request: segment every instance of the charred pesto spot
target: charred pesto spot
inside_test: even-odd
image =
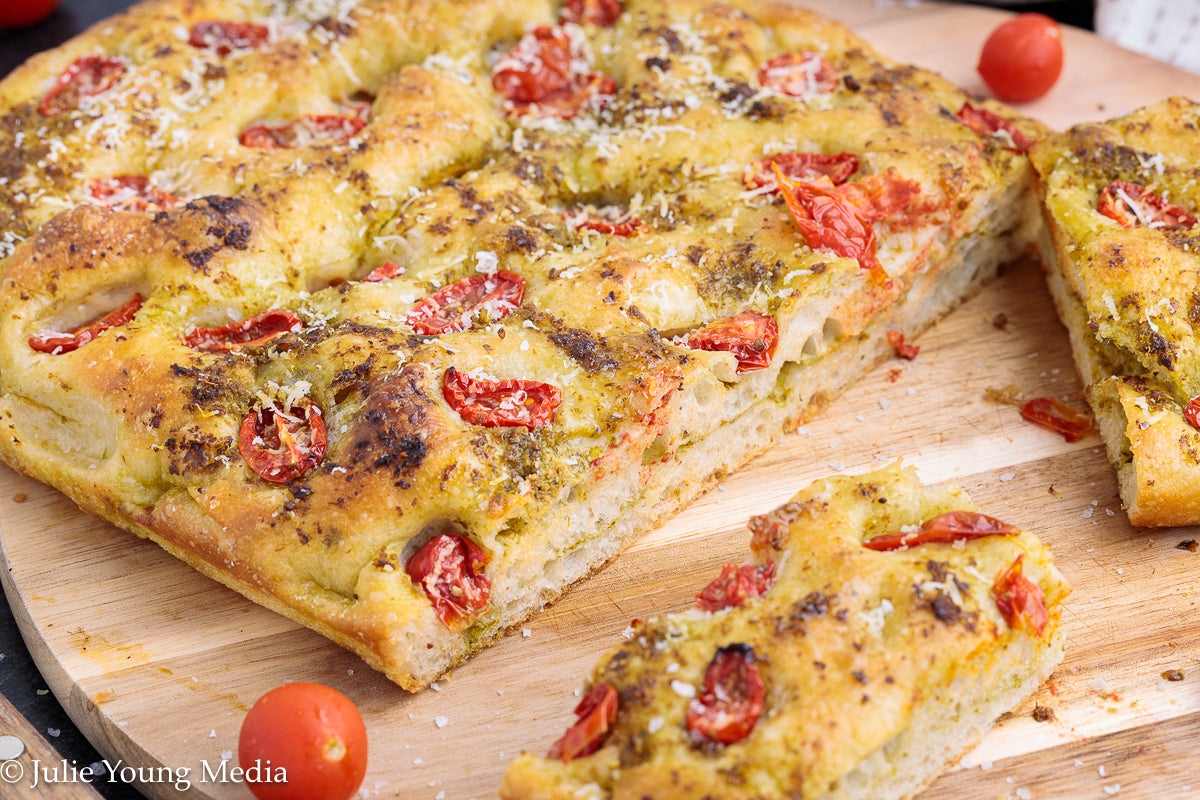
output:
[[[701,296],[715,308],[732,304],[743,305],[757,292],[776,286],[782,279],[785,272],[778,259],[769,253],[760,255],[754,241],[742,240],[730,247],[718,252],[715,259],[709,258],[701,268],[697,289]]]
[[[190,426],[180,430],[166,440],[164,444],[169,456],[168,472],[173,475],[198,474],[212,473],[236,455],[236,448],[231,437],[219,437],[196,426]]]
[[[369,473],[388,468],[397,486],[410,488],[412,476],[428,456],[427,438],[429,434],[428,408],[435,402],[422,389],[423,367],[409,365],[397,375],[389,375],[370,384],[367,402],[350,431],[348,455],[359,468]]]
[[[939,589],[928,602],[928,608],[939,621],[949,625],[957,623],[963,610],[948,596]]]

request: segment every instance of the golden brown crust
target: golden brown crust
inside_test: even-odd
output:
[[[1023,214],[1030,176],[1026,159],[954,119],[966,97],[937,76],[883,60],[843,26],[781,3],[629,2],[616,28],[572,28],[592,69],[612,76],[619,89],[607,105],[567,120],[508,115],[491,82],[490,64],[532,25],[554,23],[560,8],[544,2],[346,0],[292,5],[146,2],[24,66],[0,84],[0,420],[4,461],[60,488],[89,510],[156,541],[206,573],[349,646],[406,688],[418,689],[614,555],[624,543],[761,448],[887,351],[882,332],[899,324],[912,336],[1031,241]],[[850,259],[806,246],[778,197],[747,186],[742,173],[758,158],[797,151],[856,154],[855,180],[887,175],[917,188],[906,205],[874,223],[887,286]],[[492,601],[459,630],[446,628],[404,566],[421,543],[445,530],[466,536],[487,554]],[[318,468],[282,484],[266,482],[247,465],[238,445],[247,414],[310,403],[321,410],[330,441]],[[483,380],[532,380],[558,387],[563,400],[545,427],[486,427],[469,421],[447,401],[442,386],[450,369]],[[520,308],[438,336],[414,330],[408,313],[441,287],[499,269],[522,275],[526,290]],[[747,310],[776,318],[780,338],[770,366],[741,374],[732,353],[689,348],[691,333]],[[241,143],[247,128],[342,112],[370,99],[365,128],[346,139],[276,150]],[[44,116],[37,108],[61,71],[83,55],[119,58],[125,70],[115,86],[66,113]],[[269,309],[290,310],[301,322],[269,345],[206,353],[185,344],[189,331],[244,320]],[[820,51],[836,74],[827,91],[796,98],[762,87],[758,72],[771,57],[806,50]],[[145,299],[133,319],[69,353],[35,352],[29,338],[88,324],[136,295]],[[266,45],[221,54],[189,44],[190,26],[210,19],[263,22],[271,31]],[[93,196],[92,182],[117,176],[142,176],[181,201],[143,210],[111,210]],[[579,229],[572,216],[611,206],[642,221],[629,237]],[[364,280],[386,262],[400,267],[389,281]]]
[[[1044,246],[1044,259],[1053,269],[1051,285],[1063,321],[1071,331],[1073,350],[1120,482],[1122,499],[1133,524],[1154,526],[1200,523],[1200,431],[1185,421],[1184,410],[1200,392],[1200,295],[1198,291],[1200,228],[1137,224],[1128,228],[1098,211],[1100,194],[1113,182],[1142,185],[1192,214],[1199,209],[1196,131],[1197,105],[1175,97],[1107,123],[1081,125],[1041,141],[1032,151],[1050,235]]]
[[[629,639],[602,659],[587,683],[613,685],[620,700],[615,720],[597,752],[568,761],[523,754],[509,769],[500,795],[507,800],[551,800],[557,798],[869,798],[879,800],[910,795],[930,781],[945,764],[963,754],[996,717],[1030,693],[1062,658],[1061,613],[1069,589],[1040,542],[1029,533],[876,552],[861,543],[954,510],[975,510],[968,497],[956,487],[921,488],[914,471],[894,465],[870,474],[817,481],[779,509],[752,521],[752,565],[775,564],[775,581],[763,595],[748,597],[741,606],[710,612],[696,610],[652,619],[628,631]],[[746,737],[726,745],[702,743],[688,733],[687,712],[715,652],[731,646],[750,646],[766,689],[762,712]],[[1028,627],[1014,629],[998,608],[992,588],[998,575],[1020,556],[1025,576],[1043,590],[1049,620],[1040,635]]]

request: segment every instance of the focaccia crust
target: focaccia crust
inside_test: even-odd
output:
[[[546,2],[347,0],[305,3],[150,0],[29,62],[0,84],[0,458],[67,493],[83,507],[158,543],[207,574],[349,647],[408,689],[419,689],[612,557],[623,545],[794,426],[890,351],[888,329],[915,335],[1031,244],[1029,162],[1003,137],[978,133],[955,117],[968,98],[937,75],[888,62],[842,26],[783,3],[631,0],[613,26],[561,24],[581,67],[611,78],[616,92],[572,117],[515,111],[494,87],[494,66],[540,26],[558,26],[563,8]],[[880,269],[804,240],[778,193],[747,181],[755,161],[793,153],[854,154],[851,184],[872,210]],[[466,616],[445,623],[408,567],[421,547],[444,534],[468,541],[483,553],[490,597]],[[301,413],[322,417],[329,446],[304,472],[272,483],[246,461],[244,447],[266,447],[246,417],[277,420]],[[491,386],[525,380],[560,393],[546,424],[498,427],[465,413],[447,394],[453,375]],[[440,291],[504,272],[521,277],[521,302],[488,307],[462,329],[431,333],[413,326],[416,310]],[[750,369],[727,349],[696,345],[696,333],[749,312],[778,325],[774,353]],[[207,352],[188,343],[191,334],[278,310],[295,314],[296,323],[265,344]],[[42,113],[60,75],[84,58],[122,64],[116,83],[61,113]],[[763,85],[764,64],[803,51],[821,55],[831,72],[818,89],[795,96]],[[215,19],[263,25],[264,43],[221,51],[191,44],[189,32]],[[140,297],[134,316],[67,353],[34,349],[31,339],[84,328]],[[172,197],[118,208],[96,191],[97,182],[132,176]],[[265,148],[263,130],[303,121],[314,140]],[[627,231],[580,226],[587,214],[631,222]],[[991,108],[1031,136],[1040,128],[993,104]],[[321,138],[322,126],[348,125],[362,123],[350,136]],[[903,187],[902,200],[879,199],[880,186]]]

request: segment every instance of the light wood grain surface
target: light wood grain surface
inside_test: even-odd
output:
[[[1074,591],[1066,610],[1068,657],[1046,687],[998,724],[977,749],[924,793],[921,799],[1200,797],[1200,770],[1191,751],[1200,731],[1200,634],[1196,606],[1200,555],[1176,546],[1200,535],[1197,529],[1139,531],[1127,525],[1100,441],[1095,435],[1074,444],[1020,420],[1015,407],[988,403],[984,390],[1013,384],[1030,395],[1055,395],[1081,405],[1068,347],[1035,263],[1017,265],[921,338],[919,359],[886,363],[855,386],[828,410],[638,543],[615,563],[427,692],[411,697],[331,643],[201,577],[157,548],[82,514],[59,494],[0,467],[0,524],[4,589],[47,683],[100,751],[129,765],[187,769],[188,785],[162,780],[141,785],[150,797],[250,798],[243,785],[218,781],[223,760],[232,768],[241,717],[258,696],[286,680],[314,680],[338,687],[359,704],[367,721],[372,750],[363,797],[459,800],[493,798],[505,766],[521,749],[544,751],[571,721],[576,690],[600,654],[615,644],[631,619],[684,608],[724,562],[742,560],[749,540],[745,520],[784,501],[810,480],[835,471],[857,472],[898,457],[917,466],[926,483],[954,479],[988,512],[1034,531],[1050,544]],[[1055,127],[1120,114],[1173,93],[1200,97],[1200,79],[1119,49],[1081,31],[1066,31],[1067,71],[1050,96],[1023,109]],[[984,37],[1004,16],[988,9],[940,5],[892,6],[862,1],[815,3],[817,8],[850,24],[890,56],[936,69],[967,88],[983,91],[973,66]],[[1055,720],[1036,723],[1030,714],[1035,702],[1054,710]],[[1165,681],[1166,670],[1182,670],[1184,681]]]

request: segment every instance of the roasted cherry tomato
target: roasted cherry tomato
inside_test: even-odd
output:
[[[287,483],[302,476],[320,463],[327,447],[327,431],[320,408],[306,401],[279,411],[269,407],[250,412],[243,421],[239,435],[239,451],[249,467],[265,481],[280,484]]]
[[[769,367],[778,341],[778,326],[775,317],[752,311],[744,311],[732,317],[714,322],[692,333],[687,340],[687,347],[698,350],[732,352],[737,359],[737,374]]]
[[[33,350],[56,355],[73,351],[93,340],[107,329],[125,325],[132,319],[143,303],[142,297],[136,294],[128,303],[92,323],[74,328],[66,333],[44,333],[29,338],[28,343]]]
[[[864,547],[877,551],[889,551],[931,543],[950,543],[996,535],[1007,536],[1019,535],[1020,530],[1014,526],[984,514],[972,511],[953,511],[939,515],[924,521],[916,531],[883,534],[863,543]]]
[[[905,335],[899,330],[891,329],[886,332],[886,337],[889,344],[894,350],[898,356],[909,360],[913,360],[918,356],[920,348],[918,346],[907,343]]]
[[[256,125],[244,130],[239,137],[240,144],[249,147],[271,149],[289,149],[338,142],[351,138],[365,127],[366,122],[362,115],[354,114],[326,114],[322,115],[306,115],[295,121],[278,126]]]
[[[258,800],[348,800],[355,795],[365,776],[368,762],[368,738],[365,724],[355,704],[341,692],[321,684],[298,682],[285,684],[266,693],[254,703],[243,721],[238,742],[238,763],[246,773],[246,785]]]
[[[145,176],[127,175],[92,180],[88,187],[90,196],[99,203],[114,210],[136,212],[157,211],[177,205],[183,201],[151,183]]]
[[[1054,398],[1038,397],[1030,400],[1020,407],[1021,416],[1030,422],[1061,434],[1067,442],[1076,442],[1090,431],[1092,426],[1090,418],[1071,407]]]
[[[996,97],[1006,102],[1019,103],[1035,100],[1049,92],[1060,76],[1063,65],[1063,47],[1060,27],[1053,19],[1038,13],[1022,13],[1003,23],[990,34],[983,47],[977,69],[980,75]]]
[[[720,575],[701,591],[696,597],[695,607],[704,611],[712,611],[741,606],[748,598],[763,595],[770,589],[774,582],[775,572],[775,563],[770,561],[762,565],[747,564],[743,565],[727,564],[723,567]]]
[[[1000,134],[1012,142],[1012,146],[1006,149],[1021,153],[1027,152],[1032,142],[1013,122],[985,108],[974,106],[966,102],[955,116],[980,136],[992,136]]]
[[[301,318],[293,312],[283,309],[269,309],[240,322],[232,322],[216,328],[197,327],[184,337],[184,344],[192,349],[213,352],[263,346],[289,332],[297,332],[304,326]]]
[[[44,97],[39,105],[39,113],[43,116],[52,116],[79,108],[82,98],[99,95],[111,89],[120,79],[126,71],[126,64],[118,58],[99,56],[85,56],[77,59],[62,73],[55,84]]]
[[[1040,586],[1023,575],[1023,554],[998,573],[991,592],[1002,615],[1010,627],[1015,630],[1028,627],[1041,636],[1048,622],[1049,615],[1045,603],[1045,596]]]
[[[545,426],[553,420],[556,409],[561,403],[561,390],[553,385],[536,381],[511,379],[498,381],[475,379],[451,366],[444,374],[443,395],[447,403],[468,423],[488,427],[522,427],[533,429]]]
[[[598,750],[617,716],[619,696],[614,687],[607,683],[593,685],[574,710],[578,721],[553,745],[548,753],[548,758],[560,758],[564,764],[579,757],[588,755]]]
[[[584,210],[578,212],[566,214],[565,219],[570,227],[577,230],[589,230],[604,234],[621,236],[626,237],[634,235],[645,226],[638,218],[627,213],[615,218],[610,218]]]
[[[805,97],[812,93],[824,94],[834,91],[838,85],[838,75],[832,64],[815,52],[806,51],[801,53],[789,53],[774,57],[759,69],[759,82],[764,87],[787,96]]]
[[[839,185],[845,182],[859,167],[858,157],[852,153],[845,152],[836,154],[816,153],[792,153],[778,155],[752,162],[744,172],[743,179],[746,186],[752,189],[774,184],[774,191],[778,191],[772,167],[777,167],[788,178],[794,182],[810,182],[822,176],[828,177],[833,184]]]
[[[620,0],[567,0],[561,11],[561,21],[579,24],[591,24],[600,27],[612,27],[622,12],[622,5]]]
[[[1109,183],[1100,193],[1097,203],[1097,210],[1126,228],[1146,227],[1157,228],[1188,229],[1196,225],[1197,217],[1176,205],[1167,202],[1163,196],[1139,184],[1119,181]]]
[[[236,50],[250,50],[260,47],[268,41],[270,34],[269,27],[252,23],[215,20],[207,20],[195,23],[190,30],[189,44],[194,47],[211,51],[220,56],[225,56]]]
[[[617,91],[613,79],[582,67],[583,55],[572,48],[572,40],[562,28],[542,25],[527,33],[514,49],[499,60],[491,73],[493,88],[506,99],[506,112],[516,116],[535,113],[539,116],[567,119],[574,117],[588,104],[603,105]]]
[[[876,256],[876,236],[870,222],[856,206],[837,193],[842,187],[835,187],[830,183],[792,183],[775,166],[773,171],[790,213],[809,247],[815,250],[829,250],[839,256],[854,259],[867,271],[876,285],[890,287],[892,282]]]
[[[689,704],[685,719],[686,728],[694,741],[701,744],[714,743],[726,745],[741,741],[751,733],[763,709],[765,696],[765,687],[756,664],[754,650],[748,645],[739,643],[726,646],[719,649],[707,668],[701,693]]]
[[[389,261],[372,270],[369,274],[362,279],[365,282],[383,282],[394,278],[405,273],[405,269],[401,266]]]
[[[42,21],[48,17],[59,4],[59,0],[4,0],[0,5],[0,28],[14,29],[27,27]]]
[[[1184,415],[1186,422],[1194,428],[1200,429],[1200,395],[1191,399],[1185,408]]]
[[[412,581],[423,589],[431,602],[435,613],[447,628],[453,631],[461,630],[469,625],[471,618],[488,606],[490,598],[490,580],[482,569],[491,559],[484,550],[468,538],[456,534],[444,533],[429,540],[409,558],[405,570]]]
[[[508,316],[521,305],[526,280],[518,274],[503,269],[492,273],[480,274],[461,279],[443,287],[416,304],[406,315],[406,321],[418,334],[435,335],[466,330],[477,321],[495,322]]]

